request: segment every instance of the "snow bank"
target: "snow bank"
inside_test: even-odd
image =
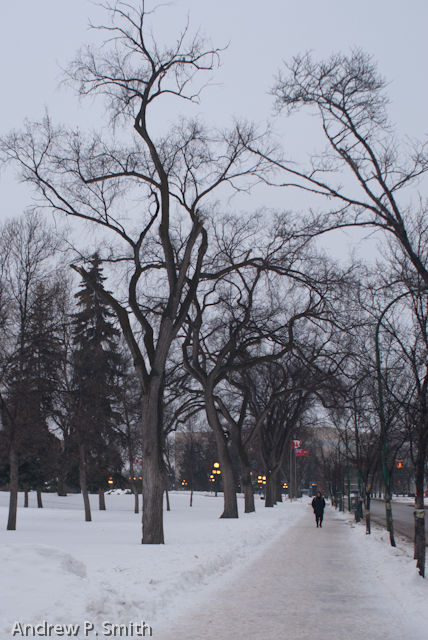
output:
[[[353,517],[348,514],[340,514],[350,525],[353,535],[359,545],[361,552],[362,563],[366,563],[375,574],[378,579],[396,601],[402,605],[411,618],[418,622],[423,621],[428,631],[428,579],[421,578],[416,567],[416,562],[413,558],[413,542],[399,534],[395,533],[396,548],[390,546],[389,535],[386,529],[372,522],[370,535],[365,535],[365,522],[355,523]]]
[[[229,578],[250,559],[254,558],[307,511],[305,502],[283,503],[272,509],[264,509],[264,502],[256,499],[256,514],[243,514],[243,499],[239,500],[240,518],[236,520],[220,520],[223,498],[210,494],[194,494],[193,508],[189,508],[189,496],[185,491],[170,494],[171,512],[165,512],[165,545],[141,545],[141,517],[133,513],[134,499],[133,495],[106,495],[106,512],[97,511],[98,496],[92,496],[93,522],[85,523],[81,495],[62,497],[51,494],[43,495],[44,509],[37,509],[35,495],[30,495],[30,509],[19,508],[16,532],[0,530],[0,559],[2,570],[0,611],[0,638],[9,638],[15,620],[32,625],[46,620],[50,624],[83,624],[84,620],[92,621],[97,629],[107,620],[119,624],[144,621],[156,630],[156,622],[163,623],[194,602],[199,594],[222,579]],[[0,517],[6,526],[8,494],[0,493]]]

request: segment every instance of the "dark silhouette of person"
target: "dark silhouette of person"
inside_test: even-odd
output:
[[[322,496],[320,491],[318,491],[317,496],[313,498],[312,502],[312,506],[314,511],[316,522],[316,527],[322,527],[323,516],[324,512],[325,504],[325,500]]]

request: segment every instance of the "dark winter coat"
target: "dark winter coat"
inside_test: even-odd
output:
[[[325,499],[322,497],[318,497],[317,495],[312,501],[312,506],[315,514],[318,515],[323,515],[323,513],[325,506]]]

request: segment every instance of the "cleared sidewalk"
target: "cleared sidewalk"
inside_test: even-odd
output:
[[[249,640],[255,638],[262,640],[427,640],[428,630],[422,636],[414,629],[410,618],[403,608],[376,577],[375,572],[366,566],[349,525],[331,507],[327,507],[322,529],[317,529],[310,506],[300,521],[272,544],[265,553],[243,569],[238,578],[223,588],[212,591],[205,600],[165,629],[154,630],[154,637],[159,640],[202,640],[206,638],[221,640]]]

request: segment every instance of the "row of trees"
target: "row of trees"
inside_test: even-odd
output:
[[[136,436],[136,428],[140,415],[134,377],[119,342],[119,332],[112,321],[112,313],[89,286],[84,285],[75,296],[76,305],[70,297],[71,280],[65,277],[63,268],[58,259],[61,243],[38,215],[33,214],[3,226],[1,237],[2,273],[1,284],[1,391],[0,398],[1,420],[0,443],[2,483],[10,486],[10,504],[8,529],[16,529],[17,488],[36,489],[41,507],[41,489],[48,483],[58,485],[59,494],[63,494],[67,485],[80,485],[85,501],[86,520],[91,520],[88,490],[99,490],[101,502],[110,476],[121,480],[125,460],[136,455],[142,447]],[[90,279],[102,282],[99,257],[95,256],[91,262]]]
[[[159,136],[150,125],[154,105],[175,99],[199,101],[201,77],[214,68],[219,52],[185,31],[171,47],[155,40],[147,23],[150,13],[118,1],[111,11],[112,23],[105,27],[109,40],[99,51],[89,48],[81,50],[65,74],[80,96],[104,97],[111,129],[91,136],[53,125],[49,116],[1,139],[2,160],[19,165],[22,180],[29,182],[52,210],[96,226],[103,244],[102,262],[109,287],[78,259],[73,266],[90,290],[113,312],[132,358],[141,396],[141,433],[143,469],[143,543],[163,543],[162,500],[164,487],[166,434],[178,423],[203,410],[215,438],[222,471],[225,500],[223,517],[237,517],[236,496],[229,452],[232,442],[238,454],[247,512],[253,509],[247,448],[257,436],[268,479],[267,504],[273,501],[275,477],[283,461],[285,442],[309,408],[319,401],[338,424],[354,408],[358,430],[354,442],[373,426],[378,435],[384,477],[387,487],[394,428],[401,433],[396,410],[408,411],[406,437],[415,457],[417,490],[415,518],[420,550],[423,526],[423,477],[428,435],[425,416],[426,345],[423,338],[428,280],[424,199],[415,206],[411,190],[428,169],[425,144],[399,145],[386,113],[385,84],[371,59],[359,50],[318,63],[308,55],[295,58],[273,88],[279,113],[308,109],[318,115],[327,146],[321,154],[311,155],[308,168],[288,161],[280,140],[248,123],[237,123],[229,130],[220,131],[184,116]],[[314,238],[333,229],[355,226],[381,230],[385,237],[383,265],[369,276],[358,264],[343,270],[317,251]],[[240,192],[259,182],[283,189],[297,189],[310,194],[318,203],[306,216],[265,211],[245,217],[223,212],[214,199],[230,190]],[[378,395],[373,395],[373,363],[367,360],[374,328],[386,304],[403,295],[416,306],[406,329],[393,323],[381,333]],[[407,396],[397,377],[404,361],[413,373],[414,389]],[[134,133],[126,142],[114,133],[131,124]],[[360,418],[367,404],[372,423]],[[392,367],[393,351],[404,351]],[[424,559],[417,557],[422,574]],[[413,343],[400,337],[404,333]]]

